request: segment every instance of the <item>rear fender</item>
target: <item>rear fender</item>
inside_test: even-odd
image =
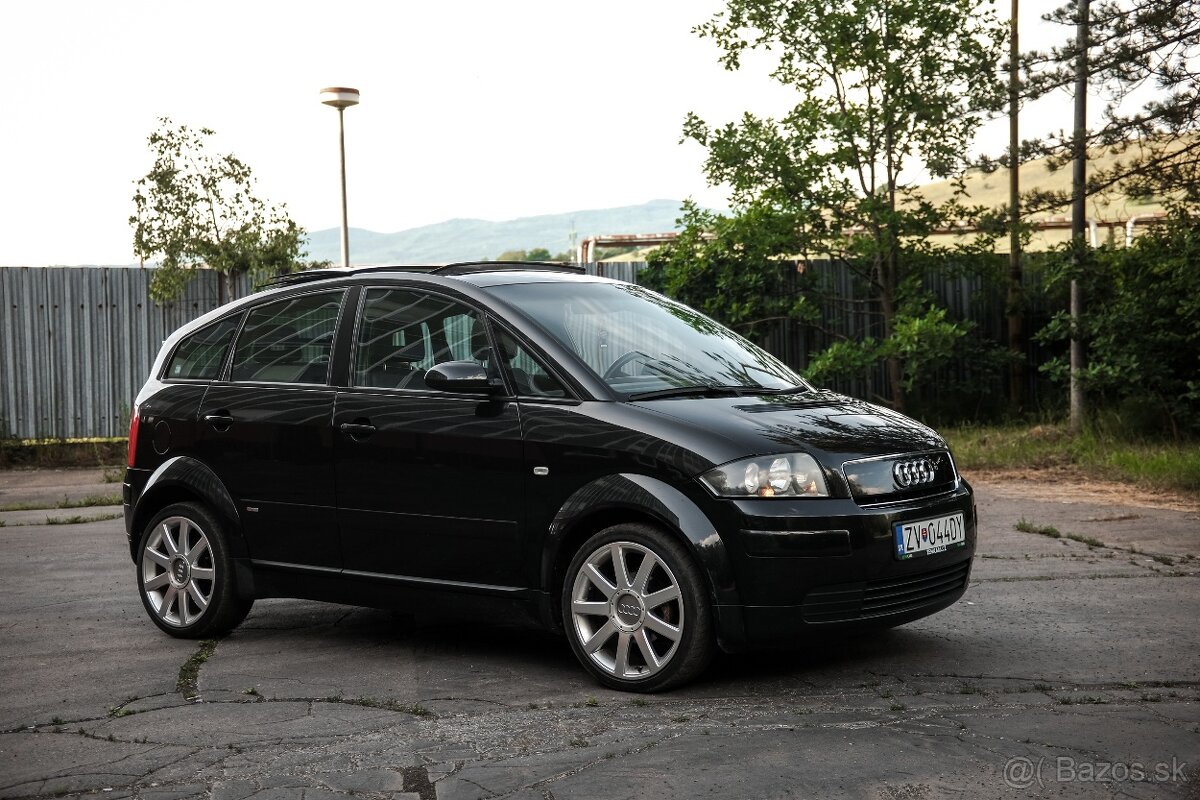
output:
[[[239,594],[253,597],[253,578],[249,563],[249,554],[242,531],[242,524],[235,502],[220,478],[203,462],[188,456],[177,456],[166,461],[156,469],[147,481],[136,502],[130,527],[131,555],[137,561],[136,549],[144,527],[160,509],[173,502],[193,500],[203,503],[220,519],[228,535],[226,544],[235,564]]]

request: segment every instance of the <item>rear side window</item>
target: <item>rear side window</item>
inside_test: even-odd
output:
[[[235,381],[254,381],[280,383],[323,384],[327,382],[331,351],[344,290],[304,295],[263,305],[250,311],[236,345],[231,379]]]
[[[208,326],[185,338],[176,349],[167,367],[164,378],[169,379],[189,379],[212,380],[217,378],[229,347],[230,342],[241,315]]]

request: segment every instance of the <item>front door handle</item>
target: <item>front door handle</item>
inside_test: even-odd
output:
[[[220,432],[226,430],[234,423],[234,418],[225,408],[203,416],[204,421],[208,423]]]
[[[340,431],[349,435],[354,438],[365,437],[371,435],[377,430],[376,426],[370,424],[368,420],[364,420],[360,419],[349,423],[342,423],[338,426]]]

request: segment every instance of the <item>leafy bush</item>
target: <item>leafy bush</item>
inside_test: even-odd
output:
[[[1067,250],[1051,265],[1050,284],[1064,292],[1072,277],[1080,281],[1085,300],[1085,312],[1079,325],[1089,359],[1082,376],[1088,390],[1102,400],[1125,411],[1129,419],[1168,431],[1177,438],[1200,431],[1200,267],[1200,220],[1180,212],[1169,221],[1141,235],[1130,248],[1103,247],[1083,254],[1077,265]],[[1037,335],[1042,342],[1061,342],[1070,339],[1071,322],[1067,311],[1059,311]],[[1065,383],[1071,373],[1066,355],[1057,355],[1040,368],[1057,381]]]

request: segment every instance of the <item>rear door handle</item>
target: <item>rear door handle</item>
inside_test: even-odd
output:
[[[375,426],[366,421],[358,421],[351,423],[342,423],[338,426],[340,431],[356,438],[369,436],[377,430]]]
[[[204,420],[218,430],[224,430],[229,428],[235,420],[233,416],[227,411],[223,409],[216,412],[202,416]]]

